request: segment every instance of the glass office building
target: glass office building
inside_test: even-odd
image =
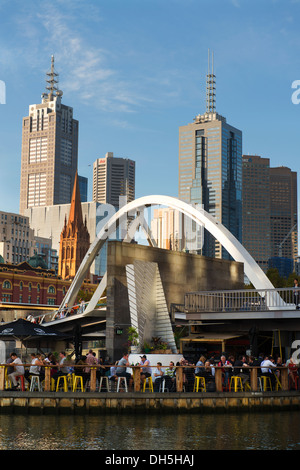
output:
[[[225,118],[215,112],[207,112],[202,115],[198,115],[193,122],[179,128],[179,198],[189,203],[195,203],[199,204],[227,228],[238,240],[242,242],[242,132],[227,123]],[[210,234],[204,231],[204,240],[201,254],[212,257],[229,259],[229,254]]]

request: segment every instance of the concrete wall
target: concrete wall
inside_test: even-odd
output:
[[[201,290],[238,289],[243,288],[244,273],[243,264],[238,262],[208,258],[197,255],[167,250],[123,242],[109,241],[107,252],[107,313],[106,344],[108,355],[114,360],[120,359],[127,339],[126,330],[130,324],[129,304],[128,300],[126,274],[125,267],[137,260],[153,262],[158,263],[168,308],[173,303],[184,304],[184,293]],[[115,326],[123,327],[123,335],[115,336]]]

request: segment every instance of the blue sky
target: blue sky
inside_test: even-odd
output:
[[[115,156],[131,158],[136,161],[136,197],[153,194],[178,195],[178,127],[193,121],[196,115],[205,111],[205,83],[208,49],[214,52],[217,88],[216,101],[217,111],[243,132],[243,153],[255,154],[270,158],[271,166],[287,166],[299,173],[300,135],[300,106],[292,103],[292,82],[300,79],[300,56],[298,50],[300,39],[300,0],[123,0],[55,0],[48,2],[41,0],[0,0],[0,79],[6,83],[6,104],[0,104],[0,155],[1,161],[0,210],[15,212],[19,211],[19,191],[22,117],[28,114],[28,105],[40,102],[41,94],[45,89],[45,74],[50,68],[51,54],[55,55],[55,67],[59,75],[64,103],[73,107],[75,118],[79,120],[79,174],[89,178],[89,197],[91,201],[92,163],[107,152],[114,152]]]

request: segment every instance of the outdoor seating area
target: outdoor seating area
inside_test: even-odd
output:
[[[99,375],[98,367],[92,367],[88,376],[84,376],[77,372],[71,372],[59,375],[55,380],[52,375],[50,366],[42,367],[40,376],[28,374],[27,379],[21,374],[16,377],[17,387],[13,387],[13,383],[7,371],[9,365],[0,365],[0,391],[54,392],[104,392],[108,393],[113,392],[169,393],[176,392],[190,393],[221,392],[241,392],[252,391],[269,392],[298,390],[298,380],[296,388],[291,386],[287,367],[280,368],[281,381],[276,374],[262,376],[260,367],[253,367],[248,371],[249,379],[244,381],[240,375],[232,375],[225,383],[225,376],[221,367],[216,366],[214,372],[214,380],[208,379],[203,376],[194,375],[192,380],[187,381],[187,366],[177,366],[174,384],[172,388],[167,378],[163,376],[157,388],[155,384],[155,378],[151,376],[142,381],[139,366],[131,366],[133,382],[131,387],[129,377],[115,377],[107,375]],[[30,364],[23,364],[24,369],[30,368]]]

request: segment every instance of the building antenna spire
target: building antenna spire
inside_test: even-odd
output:
[[[46,84],[47,82],[46,90],[49,90],[48,97],[50,101],[53,99],[54,93],[58,96],[58,95],[62,96],[62,92],[58,89],[58,78],[59,74],[55,72],[54,65],[54,55],[52,55],[51,58],[51,67],[50,72],[46,72]]]
[[[215,107],[216,101],[215,96],[216,82],[216,78],[214,74],[214,55],[212,51],[212,68],[210,71],[210,51],[208,48],[208,72],[206,76],[206,113],[215,113],[216,111],[216,105]]]

